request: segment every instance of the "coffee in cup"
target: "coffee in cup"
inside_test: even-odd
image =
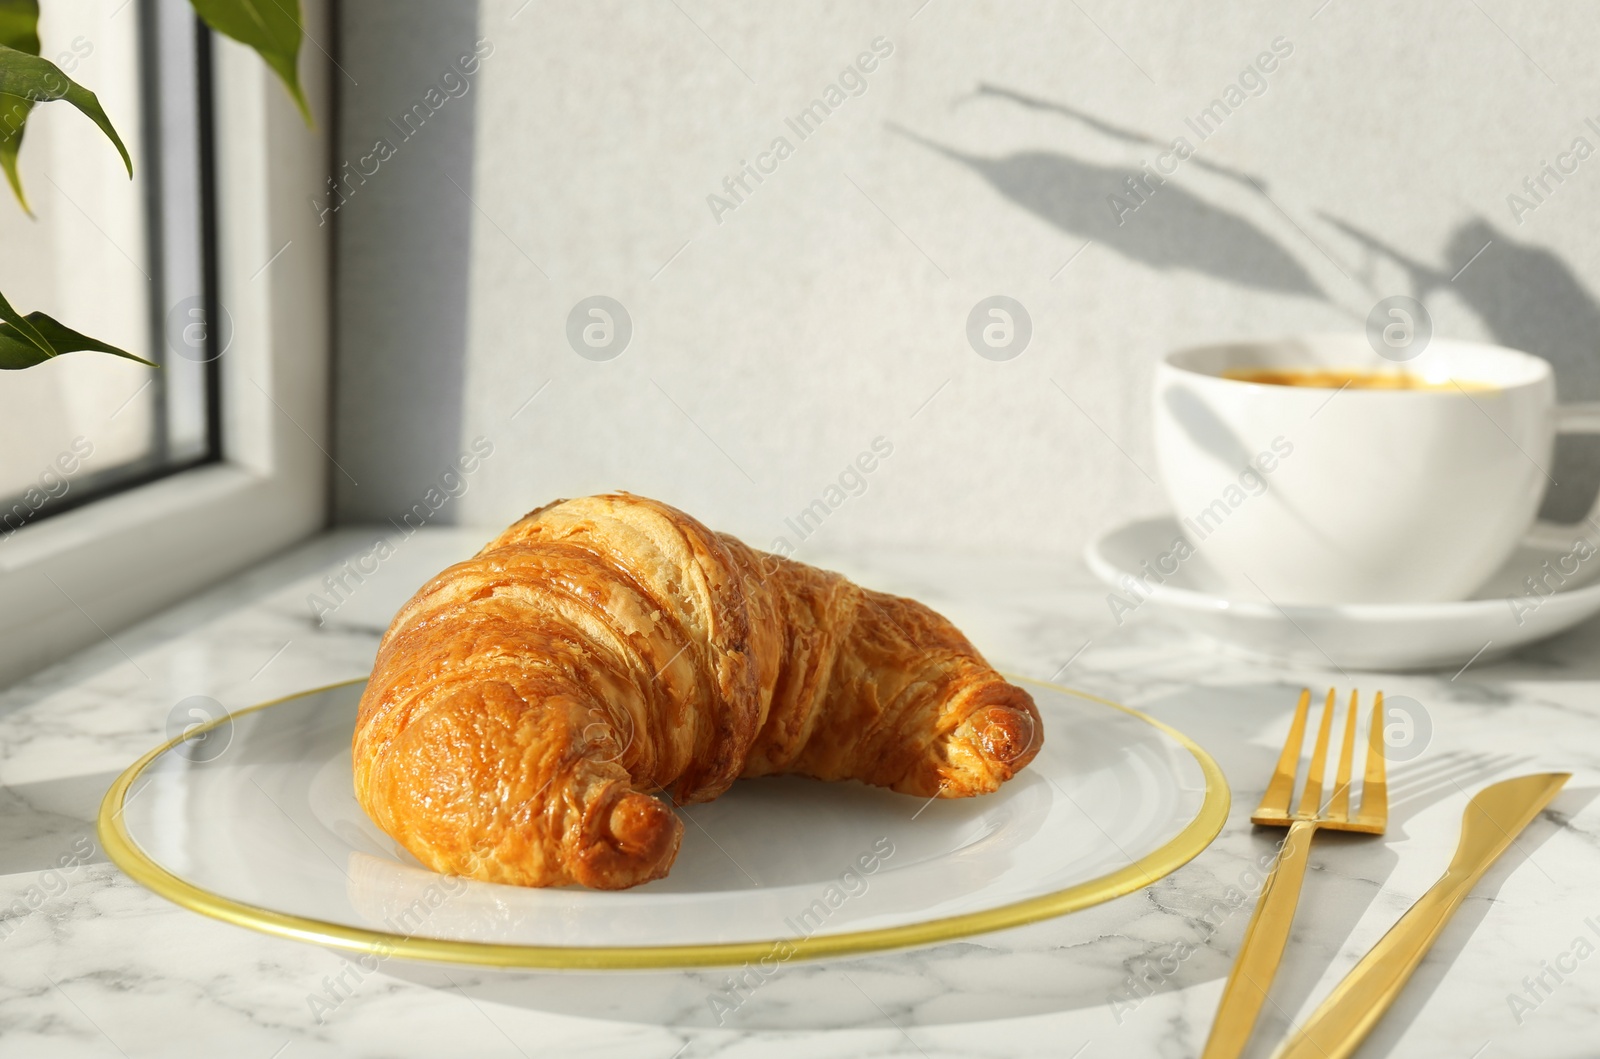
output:
[[[1549,363],[1526,353],[1486,344],[1435,339],[1419,357],[1401,365],[1377,355],[1362,334],[1311,336],[1207,345],[1169,353],[1158,366],[1154,397],[1155,444],[1163,485],[1190,546],[1221,581],[1219,592],[1286,605],[1449,601],[1467,598],[1502,566],[1519,543],[1531,538],[1564,548],[1575,532],[1534,522],[1549,476],[1556,429],[1600,432],[1600,405],[1557,406]]]

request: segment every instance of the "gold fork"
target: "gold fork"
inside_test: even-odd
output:
[[[1377,692],[1372,709],[1360,809],[1353,816],[1350,810],[1350,787],[1358,713],[1358,691],[1351,693],[1331,799],[1324,805],[1322,797],[1325,766],[1335,708],[1335,689],[1328,689],[1315,746],[1308,763],[1305,788],[1296,810],[1289,812],[1312,697],[1308,689],[1303,691],[1277,766],[1252,822],[1259,825],[1289,828],[1273,868],[1266,879],[1225,988],[1202,1059],[1229,1059],[1240,1055],[1248,1041],[1282,957],[1295,914],[1313,835],[1322,828],[1383,835],[1387,821],[1386,775],[1383,742],[1383,693]]]

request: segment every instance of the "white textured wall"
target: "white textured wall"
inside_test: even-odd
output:
[[[988,2],[738,4],[717,0],[562,3],[488,0],[479,8],[346,2],[342,62],[350,68],[341,140],[356,153],[478,37],[494,46],[464,95],[447,106],[341,209],[339,459],[363,485],[339,482],[343,518],[377,517],[410,508],[476,435],[496,446],[445,518],[496,526],[553,497],[618,488],[658,496],[764,547],[796,534],[785,526],[881,435],[894,448],[814,533],[813,548],[868,543],[1071,551],[1113,520],[1159,508],[1146,407],[1151,364],[1168,347],[1222,337],[1361,327],[1374,301],[1397,292],[1423,295],[1440,334],[1500,340],[1552,358],[1566,398],[1600,398],[1599,154],[1515,223],[1506,196],[1581,135],[1600,150],[1598,22],[1568,5],[1435,2],[1382,10],[1344,0],[1261,5]],[[591,294],[616,298],[632,316],[632,342],[609,362],[580,358],[564,334],[569,309]],[[1014,297],[1032,316],[1031,345],[1011,361],[984,360],[967,344],[966,316],[982,297]],[[880,36],[893,46],[866,84],[803,142],[785,125]],[[1180,134],[1199,150],[1120,226],[1107,197]],[[1204,143],[1186,124],[1277,40],[1288,55]],[[737,208],[714,217],[706,197],[781,135],[794,150]],[[1598,479],[1573,446],[1556,468],[1568,514],[1582,510]]]

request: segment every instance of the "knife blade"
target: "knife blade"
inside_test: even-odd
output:
[[[1477,881],[1570,779],[1571,773],[1541,773],[1504,781],[1483,789],[1470,800],[1464,812],[1461,834],[1455,854],[1444,874],[1368,952],[1282,1048],[1275,1059],[1342,1059],[1351,1055],[1389,1007]]]

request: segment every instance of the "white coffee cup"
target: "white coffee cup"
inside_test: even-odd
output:
[[[1600,432],[1600,404],[1556,406],[1551,366],[1533,355],[1487,344],[1435,339],[1416,358],[1400,364],[1377,354],[1364,335],[1312,335],[1210,345],[1168,353],[1157,370],[1154,397],[1155,445],[1164,487],[1188,542],[1229,595],[1287,605],[1449,601],[1467,598],[1504,564],[1521,542],[1566,548],[1586,529],[1534,522],[1547,486],[1556,431]],[[1224,377],[1254,369],[1307,370],[1399,375],[1422,379],[1430,388],[1397,390],[1272,384]]]

